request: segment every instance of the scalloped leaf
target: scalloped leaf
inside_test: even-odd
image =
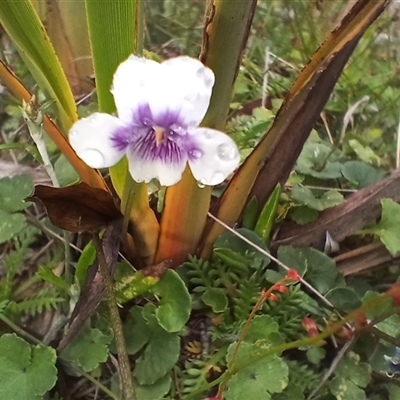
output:
[[[170,269],[163,276],[158,283],[151,288],[151,292],[161,297],[161,300],[155,314],[159,324],[168,332],[177,332],[181,330],[188,320],[191,310],[191,299],[188,291],[183,281],[176,272]]]
[[[0,398],[10,400],[40,400],[44,394],[53,387],[57,379],[57,371],[55,364],[57,359],[55,350],[49,347],[39,345],[37,346],[31,346],[25,341],[14,334],[4,334],[0,339]]]
[[[253,400],[270,400],[273,393],[280,393],[288,386],[288,367],[284,361],[276,355],[270,355],[253,362],[249,365],[238,370],[226,384],[226,388],[225,396],[227,400],[243,400],[245,397]],[[239,367],[241,362],[246,362],[260,352],[271,346],[266,340],[260,340],[253,344],[245,342],[241,343],[235,362]],[[233,343],[229,348],[227,358],[229,361],[236,343]]]
[[[155,308],[153,304],[149,304],[142,309],[142,317],[139,317],[137,309],[134,316],[137,323],[143,328],[145,333],[136,335],[142,343],[146,344],[145,348],[140,357],[137,359],[134,371],[134,376],[141,385],[153,385],[168,373],[174,366],[178,360],[180,351],[180,339],[177,333],[166,332],[159,324],[153,313]],[[133,328],[138,329],[137,325]]]
[[[104,362],[108,359],[109,345],[112,339],[112,335],[106,335],[97,328],[90,328],[87,324],[79,333],[75,339],[70,343],[62,353],[63,359],[69,361],[74,365],[81,368],[86,372],[89,372],[97,368],[99,364]]]

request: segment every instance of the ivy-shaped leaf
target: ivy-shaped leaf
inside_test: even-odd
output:
[[[126,347],[128,354],[133,355],[137,353],[151,338],[151,330],[148,323],[144,317],[142,313],[143,307],[136,306],[131,308],[127,317],[124,323],[123,329],[125,338]]]
[[[370,365],[366,363],[360,362],[360,356],[353,352],[349,352],[339,363],[335,371],[335,378],[330,382],[329,386],[332,394],[334,394],[338,400],[365,400],[365,393],[363,389],[367,386],[371,378],[371,372],[372,370]]]
[[[347,287],[336,287],[326,293],[325,297],[336,307],[340,310],[345,312],[349,312],[361,306],[361,300],[357,293],[356,293],[354,289]]]
[[[242,400],[246,398],[254,400],[270,400],[272,394],[282,392],[286,387],[288,383],[288,367],[284,361],[275,354],[273,354],[253,362],[245,367],[238,370],[226,384],[226,389],[225,396],[227,400]],[[235,365],[240,366],[240,363],[248,361],[257,354],[269,348],[270,344],[264,340],[260,340],[253,344],[242,342],[235,360]],[[237,343],[232,343],[228,350],[227,361],[231,358],[235,347]]]
[[[159,324],[168,332],[177,332],[181,330],[188,320],[191,310],[191,298],[186,286],[183,281],[175,271],[168,269],[158,283],[151,288],[151,292],[161,297],[161,300],[155,314]]]
[[[301,174],[312,176],[321,179],[336,179],[341,177],[341,170],[342,166],[338,159],[337,153],[333,152],[331,147],[323,143],[319,143],[315,140],[309,139],[305,144],[296,164],[296,171]]]
[[[304,205],[314,210],[318,211],[322,211],[328,208],[333,207],[340,204],[344,201],[343,195],[337,191],[332,190],[324,192],[320,197],[316,196],[311,189],[303,186],[294,186],[291,191],[291,196],[293,200],[302,205]]]
[[[21,231],[25,225],[26,219],[24,215],[19,213],[11,214],[0,209],[0,243],[3,243],[9,240]]]
[[[18,211],[24,210],[31,203],[23,201],[33,192],[34,188],[32,178],[26,175],[20,175],[12,177],[8,177],[0,179],[0,206],[1,210],[11,213]]]
[[[166,375],[174,366],[178,360],[180,351],[180,339],[177,333],[171,333],[166,331],[160,326],[158,321],[154,314],[154,306],[150,304],[142,309],[142,314],[145,320],[147,320],[148,338],[145,349],[139,358],[137,359],[134,371],[134,376],[141,385],[152,385]]]
[[[357,189],[360,189],[369,186],[383,178],[384,175],[383,171],[379,170],[364,162],[356,160],[352,160],[345,163],[342,167],[342,173],[345,178],[349,181],[354,184]]]
[[[278,251],[278,256],[279,260],[289,267],[295,269],[321,293],[325,293],[334,286],[335,280],[337,276],[337,268],[334,260],[324,253],[312,248],[296,248],[292,246],[281,246]]]
[[[85,326],[79,333],[75,339],[68,345],[62,354],[63,358],[78,367],[82,368],[85,372],[89,372],[97,368],[99,364],[104,362],[108,359],[109,345],[112,339],[112,335],[105,335],[103,332],[96,328],[90,328],[89,326]]]
[[[56,358],[56,351],[48,347],[39,345],[37,346],[31,346],[25,341],[14,334],[4,334],[0,339],[0,398],[10,400],[41,400],[43,395],[53,387],[57,379],[57,370],[55,366]]]

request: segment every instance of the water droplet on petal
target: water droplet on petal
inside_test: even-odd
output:
[[[94,114],[87,118],[87,121],[90,125],[94,126],[98,126],[101,122],[102,118],[98,114]]]
[[[142,121],[142,123],[146,126],[152,126],[152,121],[150,119],[146,118],[145,117]]]
[[[202,157],[203,156],[203,152],[201,150],[197,149],[194,149],[190,151],[189,152],[190,157],[195,158],[193,159],[198,159]]]
[[[204,132],[204,136],[209,139],[215,136],[215,132],[212,130],[207,130]]]
[[[220,144],[217,148],[217,154],[220,159],[224,161],[230,161],[234,159],[237,155],[237,150],[236,146],[232,143],[227,142],[227,143]]]
[[[204,188],[206,186],[207,182],[208,181],[204,178],[201,178],[201,179],[197,181],[198,187],[200,188]]]
[[[183,135],[187,132],[185,130],[182,126],[175,124],[174,124],[170,126],[171,134],[172,132],[182,136]]]
[[[224,181],[225,177],[225,175],[224,174],[220,172],[216,172],[213,176],[211,182],[212,180],[213,185],[217,185]]]
[[[79,133],[75,130],[71,130],[69,133],[69,136],[70,138],[75,136]]]
[[[92,168],[104,168],[105,164],[105,159],[102,153],[96,149],[90,149],[90,148],[82,151],[78,154],[81,159]]]

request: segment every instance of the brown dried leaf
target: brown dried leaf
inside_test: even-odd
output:
[[[51,222],[62,229],[73,232],[94,231],[98,231],[105,227],[112,221],[122,216],[113,199],[109,192],[91,187],[85,183],[78,184],[62,188],[58,188],[41,185],[36,185],[34,195],[28,199],[35,202],[38,198],[44,204]]]

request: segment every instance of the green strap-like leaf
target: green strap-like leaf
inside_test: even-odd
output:
[[[85,0],[92,53],[94,68],[96,79],[96,85],[100,111],[111,113],[115,111],[115,104],[110,90],[112,83],[113,76],[119,64],[135,51],[135,36],[136,0],[115,0],[111,1]]]
[[[75,102],[69,85],[61,65],[48,36],[30,0],[2,0],[0,10],[0,22],[13,42],[24,61],[40,87],[50,94],[51,99],[55,100],[60,114],[61,124],[66,132],[77,118]]]

